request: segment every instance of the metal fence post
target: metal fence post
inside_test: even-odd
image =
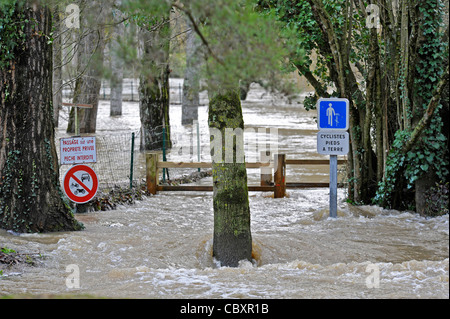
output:
[[[131,82],[131,101],[134,101],[133,90],[133,79]]]
[[[164,162],[167,161],[166,154],[166,129],[167,128],[163,127],[163,143],[162,147],[163,155],[163,160]],[[163,181],[165,184],[166,180],[166,168],[163,168]]]
[[[134,159],[134,146],[135,134],[133,131],[132,135],[131,148],[131,155],[130,172],[130,191],[132,188],[133,175]]]
[[[200,140],[200,136],[199,123],[197,119],[196,123],[197,135],[197,154],[198,162],[202,161],[201,160]],[[202,169],[198,168],[198,172],[202,171],[200,170]]]
[[[330,186],[329,184],[330,190],[330,217],[335,218],[337,217],[337,155],[330,155]]]

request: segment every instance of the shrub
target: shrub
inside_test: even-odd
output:
[[[449,182],[445,183],[436,183],[436,186],[431,188],[427,191],[425,195],[426,201],[426,207],[423,212],[419,212],[426,216],[431,216],[433,217],[437,216],[441,216],[449,213]]]

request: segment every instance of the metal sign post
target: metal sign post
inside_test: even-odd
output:
[[[63,106],[70,106],[74,107],[74,113],[75,131],[75,136],[79,136],[80,134],[79,130],[78,115],[78,108],[87,108],[92,109],[93,107],[93,105],[89,104],[85,104],[67,103],[62,103]]]
[[[72,106],[74,109],[74,116],[75,136],[68,139],[61,139],[60,143],[61,151],[61,165],[70,164],[74,164],[74,166],[67,172],[63,182],[63,188],[65,193],[69,199],[76,203],[75,208],[75,212],[86,212],[86,208],[82,204],[91,200],[96,194],[98,187],[98,178],[94,171],[89,167],[85,165],[76,165],[80,163],[96,162],[96,144],[95,137],[80,137],[78,115],[78,108],[94,109],[92,104],[67,103],[62,103],[63,106]],[[88,185],[84,182],[85,178],[89,183],[92,179],[92,185]],[[82,176],[77,176],[81,171]],[[72,183],[69,185],[69,180]]]
[[[330,190],[330,217],[335,218],[337,217],[337,155],[330,155],[330,182],[329,186]]]
[[[330,155],[330,181],[329,185],[330,191],[330,201],[329,205],[330,213],[330,217],[337,218],[337,155],[346,155],[349,150],[349,135],[347,132],[349,125],[349,101],[346,99],[330,98],[328,99],[320,98],[317,104],[318,119],[317,150],[319,154]]]

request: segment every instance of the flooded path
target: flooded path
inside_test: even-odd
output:
[[[147,298],[449,298],[449,215],[430,219],[411,213],[386,210],[371,206],[351,207],[344,202],[344,189],[339,191],[338,219],[328,219],[328,189],[308,189],[304,190],[288,190],[289,197],[275,200],[267,193],[250,192],[251,218],[255,261],[245,262],[237,268],[218,267],[212,257],[213,210],[211,193],[195,193],[165,192],[113,211],[75,215],[86,227],[85,231],[45,234],[28,234],[16,235],[0,229],[0,245],[23,252],[40,253],[43,257],[36,267],[21,266],[5,272],[0,279],[0,294],[86,294],[108,297]],[[320,158],[315,152],[315,125],[312,116],[296,105],[277,107],[267,105],[263,107],[250,99],[244,106],[245,124],[265,127],[283,122],[280,126],[280,149],[287,152],[289,158]],[[65,282],[74,266],[79,270],[80,288],[69,287]],[[308,167],[291,172],[292,179],[308,173]],[[174,106],[172,120],[176,120],[179,107]],[[319,179],[327,181],[327,166]],[[107,123],[111,119],[105,118],[99,123]],[[207,115],[200,112],[200,121]],[[299,135],[298,131],[312,133]]]
[[[0,280],[0,294],[24,293],[41,294],[70,293],[92,294],[98,296],[144,298],[448,298],[448,234],[448,215],[428,220],[414,214],[380,210],[375,207],[348,208],[341,203],[338,220],[329,219],[324,199],[328,193],[324,190],[291,191],[289,198],[275,200],[260,193],[251,193],[252,228],[256,261],[244,263],[238,268],[218,268],[211,257],[213,217],[212,195],[167,193],[148,198],[132,206],[113,211],[90,213],[76,217],[86,225],[86,230],[81,232],[49,234],[37,234],[16,236],[0,230],[0,239],[11,248],[23,251],[39,252],[46,257],[38,267],[27,267]],[[76,264],[80,269],[80,289],[66,288],[66,266]],[[379,288],[370,288],[367,283],[373,273],[372,269],[379,269]]]

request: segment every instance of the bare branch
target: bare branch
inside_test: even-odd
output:
[[[194,30],[198,35],[207,49],[208,52],[219,64],[224,65],[224,62],[219,58],[217,56],[212,50],[208,42],[200,30],[191,12],[183,6],[181,6],[177,3],[173,3],[173,7],[185,13],[186,15],[189,19],[192,24]]]

